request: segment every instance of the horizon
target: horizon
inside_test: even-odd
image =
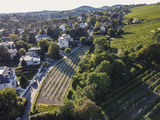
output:
[[[6,1],[1,2],[0,14],[18,13],[30,12],[43,11],[45,10],[50,11],[60,11],[71,10],[77,8],[81,6],[89,6],[97,8],[104,6],[111,6],[119,4],[125,5],[136,4],[151,4],[155,3],[160,2],[160,0],[149,0],[151,1],[145,0],[131,0],[133,1],[125,0],[106,0],[102,1],[94,0],[84,0],[86,1],[78,0],[70,0],[66,1],[62,0],[57,1],[51,0],[44,0],[46,1],[40,0],[33,0],[35,1],[29,0],[26,1],[22,0],[16,0],[12,1],[8,0],[4,0]],[[9,3],[11,4],[8,4]]]

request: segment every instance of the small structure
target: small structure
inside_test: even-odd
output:
[[[27,66],[32,65],[39,65],[41,63],[40,56],[39,57],[38,53],[40,50],[40,48],[38,47],[31,47],[26,54],[26,55],[21,57],[20,60],[20,65],[24,59],[25,60],[27,65]]]
[[[19,35],[22,35],[24,32],[25,31],[24,28],[20,28],[18,29]]]
[[[140,22],[142,20],[138,19],[133,19],[132,23],[135,24]]]
[[[72,39],[71,35],[67,34],[62,34],[61,38],[60,36],[58,40],[58,46],[59,44],[60,48],[64,48],[69,47],[69,42],[73,42],[73,37]]]
[[[0,90],[4,89],[5,88],[12,87],[16,87],[16,76],[14,70],[5,66],[6,67],[0,67]]]
[[[101,26],[100,30],[101,32],[105,32],[106,30],[105,26]]]
[[[4,47],[9,49],[13,49],[15,46],[14,42],[9,42],[8,41],[0,43],[0,46],[4,46]]]
[[[51,40],[51,39],[48,35],[44,34],[39,34],[41,35],[38,35],[35,37],[37,42],[39,42],[39,40],[46,39],[47,40]]]
[[[82,16],[78,16],[77,19],[80,21],[82,21],[83,17]]]
[[[5,41],[9,41],[9,34],[8,33],[4,33],[2,36],[2,39],[5,43]]]
[[[59,26],[59,30],[60,29],[63,31],[67,30],[66,29],[65,24],[63,24]]]
[[[22,56],[20,59],[20,65],[24,59],[25,61],[27,66],[34,65],[39,65],[40,63],[40,57],[36,56],[38,57],[34,57],[27,55],[26,56]]]
[[[84,23],[80,23],[80,28],[86,28],[87,27],[87,23],[85,21]]]

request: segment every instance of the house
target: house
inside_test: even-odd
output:
[[[39,53],[40,49],[39,47],[31,47],[28,51],[27,55],[32,56],[38,56],[38,51]]]
[[[12,87],[16,87],[16,76],[14,70],[5,66],[6,67],[0,67],[0,90],[4,89],[5,88]]]
[[[83,17],[82,16],[78,16],[77,19],[80,21],[82,21]]]
[[[84,23],[80,23],[80,28],[86,28],[87,27],[87,23],[86,22]]]
[[[22,35],[24,32],[25,31],[24,28],[20,28],[18,29],[19,35]]]
[[[9,49],[13,49],[15,46],[14,42],[9,42],[8,41],[0,43],[0,46],[4,46],[4,47]]]
[[[27,65],[27,66],[32,65],[39,65],[41,63],[40,56],[39,57],[38,53],[40,50],[40,48],[38,47],[31,47],[26,54],[26,55],[21,57],[20,60],[20,65],[24,59],[25,60]]]
[[[133,19],[132,23],[135,24],[140,22],[142,20],[138,19]]]
[[[38,35],[35,37],[37,42],[39,42],[39,40],[46,39],[47,40],[51,40],[51,39],[48,35],[44,34],[39,34],[41,35]]]
[[[59,26],[59,30],[60,29],[63,31],[67,30],[66,29],[65,24],[63,24]]]
[[[101,26],[100,30],[101,32],[105,32],[106,30],[105,26]]]
[[[59,44],[60,48],[64,48],[69,47],[69,42],[73,42],[73,38],[68,34],[62,34],[61,38],[60,36],[58,40],[58,46]]]

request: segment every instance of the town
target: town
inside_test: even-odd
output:
[[[141,119],[152,120],[159,120],[155,116],[158,116],[160,104],[159,103],[160,84],[159,75],[159,58],[157,55],[160,49],[159,44],[160,32],[159,28],[160,22],[156,18],[160,9],[159,2],[151,5],[143,4],[121,5],[117,5],[110,7],[105,6],[101,8],[93,8],[86,5],[70,11],[57,12],[53,15],[48,11],[25,13],[0,14],[0,108],[2,107],[0,114],[0,119],[13,120],[72,120],[111,120],[129,120]],[[149,9],[155,10],[153,17],[147,19],[145,15],[152,14],[145,12]],[[144,17],[142,12],[136,12],[141,9],[145,11]],[[156,19],[155,24],[148,22]],[[145,31],[143,27],[138,27],[145,24]],[[150,118],[154,115],[155,119]],[[144,43],[144,37],[146,41]],[[116,111],[116,105],[118,106]]]

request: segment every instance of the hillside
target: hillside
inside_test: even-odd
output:
[[[125,15],[124,23],[127,23],[128,19],[132,18],[139,19],[143,19],[145,20],[138,24],[133,24],[124,26],[125,33],[121,38],[117,38],[112,41],[111,45],[114,47],[122,49],[122,48],[127,49],[133,49],[138,45],[140,44],[145,45],[153,44],[155,41],[152,40],[152,37],[153,33],[151,31],[156,29],[160,27],[160,5],[151,5],[149,6],[140,7],[136,7],[132,9],[131,8],[131,13]]]

